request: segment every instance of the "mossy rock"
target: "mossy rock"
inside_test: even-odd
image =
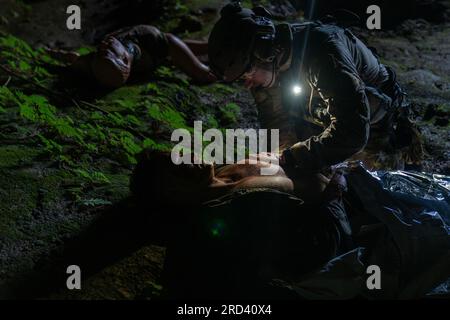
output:
[[[6,145],[4,146],[0,146],[0,168],[8,168],[22,166],[31,165],[36,158],[40,156],[45,152],[40,148],[21,145]]]

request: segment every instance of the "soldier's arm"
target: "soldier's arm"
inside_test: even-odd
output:
[[[300,169],[315,170],[344,161],[364,148],[369,137],[370,119],[370,112],[364,84],[357,74],[349,53],[341,52],[337,49],[333,48],[332,54],[326,54],[321,61],[321,67],[319,75],[318,85],[329,106],[328,110],[331,116],[331,123],[320,135],[314,136],[291,147],[292,156]]]

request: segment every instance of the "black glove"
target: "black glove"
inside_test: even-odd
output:
[[[294,167],[298,164],[297,163],[292,153],[291,149],[285,149],[282,153],[282,154],[280,158],[280,165],[283,167],[287,167],[296,168]]]
[[[347,191],[347,182],[343,172],[339,171],[336,171],[332,177],[324,192],[326,199],[330,200],[342,198],[342,194]]]

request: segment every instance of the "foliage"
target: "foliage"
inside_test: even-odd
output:
[[[110,183],[110,180],[101,172],[89,170],[79,169],[75,169],[74,172],[78,174],[81,178],[83,178],[87,181],[94,184],[99,184]]]
[[[0,107],[5,108],[10,107],[15,105],[17,101],[15,96],[8,87],[2,86],[0,88]]]
[[[86,55],[90,53],[95,51],[95,48],[87,46],[79,48],[75,51],[79,54],[82,55]]]
[[[237,122],[240,112],[240,108],[237,104],[233,103],[229,103],[223,107],[220,107],[221,115],[222,120],[227,124],[234,124]]]
[[[28,149],[24,149],[24,153],[13,153],[26,159],[26,163],[43,162],[67,173],[72,181],[66,189],[68,194],[77,204],[87,207],[95,207],[109,204],[110,198],[101,194],[85,194],[89,187],[112,189],[111,174],[126,172],[125,178],[136,163],[137,155],[144,149],[170,151],[172,146],[170,139],[171,133],[174,129],[183,128],[193,131],[193,120],[202,120],[204,129],[213,127],[218,128],[236,123],[240,116],[240,107],[234,103],[224,104],[236,90],[222,84],[201,87],[190,84],[186,77],[171,67],[161,66],[155,71],[153,80],[146,83],[126,86],[104,95],[100,95],[91,102],[90,106],[79,101],[75,103],[61,102],[48,92],[59,92],[53,75],[46,69],[50,64],[59,64],[46,55],[44,51],[32,49],[27,43],[10,35],[0,36],[0,62],[24,78],[15,78],[11,81],[0,78],[8,86],[0,86],[0,121],[9,121],[8,130],[16,130],[12,133],[3,133],[0,125],[0,144],[5,137],[12,139],[21,137],[9,154],[21,148],[21,143],[32,145],[40,152],[34,152],[27,156]],[[22,163],[19,159],[5,163],[6,167]],[[126,180],[120,180],[120,186],[127,191],[128,185]],[[77,52],[85,54],[92,48],[80,48]],[[41,90],[41,85],[49,90]]]
[[[110,205],[113,203],[109,201],[102,199],[95,198],[93,199],[80,200],[79,203],[85,206],[93,206],[91,207],[99,206]]]

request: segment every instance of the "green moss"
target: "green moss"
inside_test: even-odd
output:
[[[95,48],[90,46],[87,46],[79,48],[75,51],[81,55],[86,55],[90,53],[95,51]]]
[[[164,123],[170,127],[174,129],[181,128],[186,128],[188,127],[185,121],[184,116],[182,113],[172,108],[156,104],[149,105],[147,110],[149,116],[153,119]]]
[[[6,108],[14,106],[18,105],[17,104],[17,100],[14,94],[8,87],[0,86],[0,107],[4,107]]]
[[[206,123],[205,128],[219,128],[219,124],[217,119],[212,115],[207,115],[206,118]]]
[[[243,0],[242,2],[242,6],[246,8],[252,8],[253,6],[253,1],[251,0]]]
[[[72,235],[80,231],[83,224],[81,216],[67,214],[66,202],[67,185],[83,185],[83,180],[68,171],[55,169],[42,171],[33,169],[21,170],[0,170],[0,175],[2,183],[0,190],[0,234],[12,240],[31,241],[32,245],[29,250],[38,252],[40,247],[48,248],[68,235]],[[5,183],[9,188],[4,188]]]
[[[37,193],[39,185],[38,179],[30,173],[22,172],[11,172],[8,170],[0,169],[0,179],[1,183],[0,190],[0,234],[4,237],[12,238],[12,239],[20,237],[24,233],[18,228],[21,221],[28,220],[30,219],[33,209],[36,207]]]
[[[203,91],[220,96],[231,95],[236,94],[238,91],[234,87],[230,85],[226,85],[218,83],[217,84],[213,84],[206,87],[202,88]]]
[[[38,148],[18,145],[8,145],[6,146],[0,146],[0,168],[4,168],[20,166],[28,165],[32,163],[35,159],[37,157],[43,153],[42,149]]]
[[[129,184],[131,171],[126,173],[114,174],[106,174],[107,177],[110,181],[110,185],[105,189],[102,194],[103,198],[107,199],[113,202],[121,201],[129,195]]]
[[[222,120],[225,125],[229,125],[236,124],[238,120],[238,118],[240,114],[240,108],[237,104],[233,103],[229,103],[225,106],[220,108],[221,113],[220,116],[221,122]]]
[[[33,81],[41,86],[50,86],[56,78],[45,69],[44,65],[48,64],[59,65],[60,63],[47,55],[43,49],[35,50],[28,45],[25,41],[11,35],[7,35],[3,36],[0,36],[0,62],[12,69],[17,73]]]
[[[450,104],[449,104],[443,103],[445,104],[439,104],[436,109],[438,112],[443,113],[448,113],[446,114],[450,113]]]
[[[97,101],[99,105],[103,109],[111,112],[116,111],[122,111],[127,110],[132,111],[136,109],[141,103],[143,98],[141,95],[142,89],[143,91],[143,86],[136,85],[134,86],[128,86],[120,88],[101,98],[103,99]]]
[[[18,258],[21,262],[11,262],[11,273],[19,272],[13,268],[21,264],[20,270],[26,271],[35,266],[34,262],[53,246],[61,244],[65,237],[76,234],[102,211],[103,207],[124,200],[129,194],[129,178],[139,152],[144,148],[171,151],[170,133],[179,127],[192,130],[193,120],[203,120],[205,128],[220,128],[225,123],[229,126],[235,125],[240,116],[240,107],[235,104],[226,104],[238,91],[237,87],[218,84],[210,86],[197,86],[189,83],[184,75],[172,68],[160,67],[151,82],[126,86],[97,99],[93,103],[101,109],[96,111],[83,104],[62,103],[32,86],[16,81],[10,81],[7,87],[0,87],[0,113],[0,121],[2,132],[0,136],[0,237],[15,247],[26,246],[27,250]],[[3,40],[0,50],[0,63],[11,60],[11,68],[37,82],[44,81],[45,86],[51,86],[52,82],[46,82],[45,56],[40,50],[34,50],[21,40],[9,36]],[[149,292],[162,289],[151,278],[147,283]],[[31,137],[23,141],[24,145],[9,145],[14,137]],[[59,92],[57,87],[51,87],[52,91]],[[130,297],[141,294],[135,291]],[[2,139],[8,139],[8,144],[3,143]],[[0,78],[2,85],[7,79]]]

